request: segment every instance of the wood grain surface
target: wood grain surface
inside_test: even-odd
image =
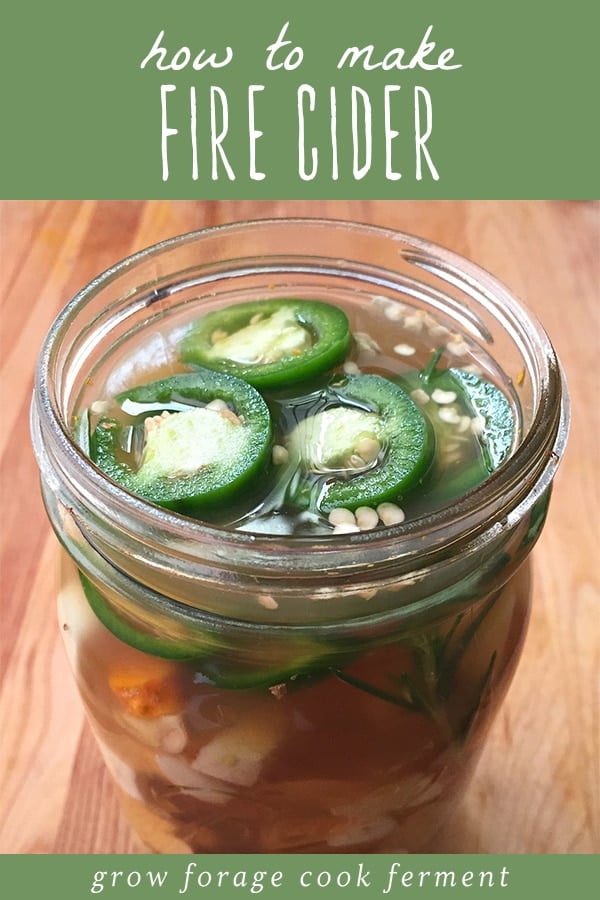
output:
[[[2,270],[0,371],[2,422],[0,431],[1,511],[0,853],[138,852],[135,838],[120,815],[116,797],[85,721],[62,647],[55,614],[55,544],[41,502],[29,436],[28,415],[36,354],[52,318],[77,290],[99,272],[129,253],[175,234],[218,223],[256,217],[299,215],[347,218],[414,232],[468,256],[503,279],[543,322],[561,357],[571,387],[573,422],[566,456],[557,476],[548,524],[535,551],[536,592],[532,619],[521,664],[490,738],[464,805],[433,848],[445,852],[540,853],[600,853],[600,701],[599,490],[600,445],[598,399],[600,204],[592,202],[517,201],[179,202],[14,201],[0,203],[0,253]]]

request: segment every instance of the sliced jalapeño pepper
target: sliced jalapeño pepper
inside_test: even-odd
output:
[[[448,388],[461,392],[479,423],[478,433],[481,439],[481,448],[485,464],[490,473],[496,469],[508,455],[513,443],[515,431],[515,419],[508,399],[493,383],[473,373],[451,368],[444,373],[434,374],[431,380],[432,386],[448,384]]]
[[[145,653],[167,659],[195,660],[213,654],[220,645],[209,635],[204,632],[196,633],[196,641],[181,635],[168,635],[170,622],[167,615],[154,623],[154,628],[141,628],[118,613],[86,576],[80,572],[79,576],[86,599],[98,619],[112,634],[124,643]]]
[[[288,445],[291,460],[307,477],[320,480],[320,495],[316,503],[319,510],[327,514],[336,508],[343,507],[354,510],[362,506],[375,506],[386,501],[397,501],[420,483],[430,465],[434,450],[434,440],[426,419],[408,394],[394,383],[378,375],[349,375],[335,387],[336,402],[327,404],[322,410],[301,421],[289,436]],[[306,482],[300,484],[298,496],[307,495]]]
[[[124,413],[132,417],[130,425],[114,418],[100,418],[90,438],[90,458],[108,475],[131,491],[158,505],[182,511],[215,504],[232,497],[262,471],[270,450],[271,422],[267,406],[256,390],[242,380],[209,369],[152,382],[122,393],[116,399]]]
[[[292,299],[276,299],[237,304],[226,309],[209,313],[197,321],[183,339],[181,350],[182,360],[188,363],[204,366],[235,375],[262,389],[279,388],[317,376],[332,369],[344,359],[350,340],[349,322],[344,312],[337,307],[324,302]]]
[[[515,420],[509,401],[501,390],[483,376],[456,368],[437,368],[444,348],[440,348],[424,371],[407,373],[399,380],[403,387],[417,398],[435,431],[440,460],[444,460],[444,450],[457,441],[465,441],[465,433],[476,434],[479,452],[469,464],[451,467],[440,473],[438,466],[433,473],[438,482],[434,492],[439,499],[451,500],[478,486],[500,465],[510,452],[515,436]]]
[[[170,632],[173,622],[168,615],[161,615],[143,627],[127,619],[116,610],[88,578],[80,572],[79,576],[86,599],[98,619],[114,636],[127,645],[152,656],[192,663],[196,673],[195,680],[220,687],[239,690],[277,685],[304,678],[318,678],[328,673],[331,667],[351,658],[352,650],[349,646],[343,652],[322,640],[291,632],[288,640],[283,642],[279,635],[274,641],[262,641],[260,655],[256,649],[256,640],[254,636],[249,637],[247,647],[243,637],[236,653],[222,637],[218,621],[211,628],[188,622],[178,634]]]
[[[239,690],[288,684],[300,679],[316,679],[327,675],[340,658],[326,642],[307,638],[295,638],[290,636],[289,641],[282,643],[281,639],[277,642],[263,646],[259,660],[255,651],[236,659],[231,653],[216,654],[211,657],[196,661],[196,668],[199,676],[208,683],[223,688]]]

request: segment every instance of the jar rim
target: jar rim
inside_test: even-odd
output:
[[[95,497],[105,498],[100,510],[122,524],[125,520],[132,533],[149,541],[158,553],[166,535],[184,553],[193,559],[200,548],[212,547],[216,557],[236,558],[239,564],[270,566],[277,557],[274,572],[283,571],[292,557],[297,565],[300,550],[310,562],[309,570],[344,569],[343,556],[351,567],[359,550],[362,563],[411,557],[417,551],[432,559],[451,545],[483,540],[486,532],[495,532],[522,502],[533,502],[552,480],[566,442],[569,420],[568,392],[560,365],[549,339],[536,317],[517,301],[505,285],[480,266],[454,252],[423,238],[377,225],[332,218],[272,217],[220,224],[169,238],[134,253],[104,271],[80,290],[53,321],[41,351],[36,372],[37,415],[44,420],[43,427],[64,467],[88,484]],[[65,335],[66,327],[103,287],[143,262],[172,249],[222,233],[228,234],[264,227],[291,228],[342,228],[402,245],[418,258],[410,260],[426,268],[435,260],[451,278],[458,272],[467,284],[475,284],[503,313],[511,328],[522,328],[542,385],[531,425],[507,460],[487,480],[451,505],[402,524],[354,534],[313,537],[261,534],[224,528],[194,520],[154,505],[130,493],[102,473],[75,443],[52,390],[51,366],[53,350]]]

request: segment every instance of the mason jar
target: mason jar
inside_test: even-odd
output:
[[[367,225],[314,219],[281,219],[236,223],[175,237],[120,261],[77,294],[53,323],[40,354],[32,410],[32,431],[46,511],[62,547],[58,621],[87,716],[130,822],[149,851],[171,853],[415,852],[424,849],[464,795],[490,727],[513,677],[525,638],[531,599],[529,555],[542,528],[568,428],[568,398],[557,357],[542,327],[497,279],[471,262],[417,237]],[[355,337],[350,365],[357,372],[406,365],[394,348],[407,347],[418,362],[442,341],[463,367],[482,370],[501,387],[513,413],[514,435],[508,456],[483,482],[438,507],[364,530],[321,532],[230,526],[225,518],[204,521],[150,503],[109,478],[88,456],[89,415],[125,386],[180,372],[177,344],[190,322],[207,311],[263,297],[325,300],[347,311]]]

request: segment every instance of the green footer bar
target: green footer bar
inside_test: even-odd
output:
[[[600,857],[592,855],[379,855],[221,855],[199,856],[111,855],[20,855],[0,857],[0,874],[3,897],[25,897],[29,900],[50,897],[71,900],[100,895],[111,900],[198,898],[221,900],[257,895],[267,898],[279,897],[288,900],[338,897],[349,898],[414,898],[501,897],[513,900],[534,900],[558,897],[585,900],[599,895]]]

